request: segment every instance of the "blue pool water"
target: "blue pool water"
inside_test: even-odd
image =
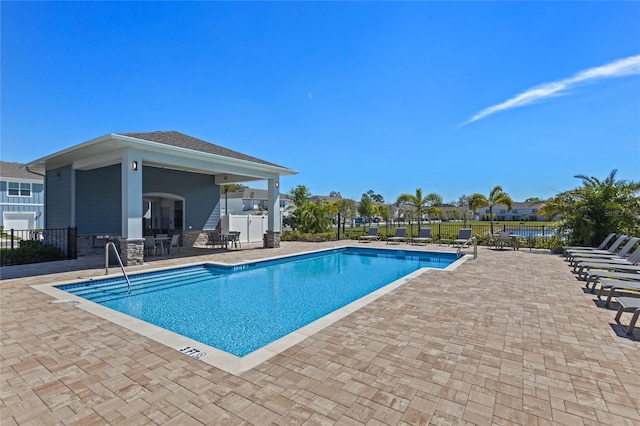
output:
[[[536,237],[543,237],[548,238],[557,235],[557,232],[553,229],[547,229],[543,231],[538,229],[530,229],[523,228],[519,229],[507,229],[509,233],[523,237],[527,237],[531,238]]]
[[[130,276],[132,292],[128,294],[125,278],[115,278],[58,286],[63,290],[240,357],[244,356],[420,268],[445,268],[460,257],[455,253],[445,253],[362,248],[350,247],[274,260],[226,267],[208,264]]]

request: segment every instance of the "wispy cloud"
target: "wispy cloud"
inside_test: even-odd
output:
[[[557,81],[542,84],[525,91],[502,103],[486,108],[461,125],[463,126],[486,117],[497,112],[524,106],[533,103],[555,96],[561,96],[565,90],[580,84],[586,84],[600,79],[620,77],[636,74],[640,74],[640,55],[617,60],[601,66],[588,69],[580,72],[571,77]]]

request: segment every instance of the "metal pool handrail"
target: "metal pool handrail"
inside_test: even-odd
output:
[[[120,257],[114,242],[111,241],[106,244],[105,249],[105,275],[108,275],[109,271],[109,247],[112,247],[121,268],[123,274],[125,278],[128,285],[128,296],[131,292],[131,286],[130,281],[128,275],[127,275]]]
[[[457,252],[459,255],[462,254],[462,248],[465,244],[469,244],[470,246],[469,242],[472,242],[473,244],[473,249],[474,247],[473,254],[475,260],[477,257],[477,238],[474,236],[473,236],[463,244],[460,245],[460,247],[458,247]]]

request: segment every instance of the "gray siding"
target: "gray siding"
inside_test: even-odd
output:
[[[78,228],[78,234],[112,234],[119,235],[122,230],[121,205],[121,168],[120,163],[112,166],[86,171],[76,170],[76,224]]]
[[[147,166],[143,168],[143,193],[169,193],[185,198],[185,206],[184,229],[189,229],[189,225],[193,229],[213,229],[218,226],[220,219],[220,187],[214,183],[214,176],[158,168]]]
[[[5,180],[0,181],[0,225],[4,225],[3,220],[3,212],[36,212],[36,217],[35,228],[44,228],[44,184],[40,183],[32,183],[31,188],[31,197],[16,197],[8,195],[8,186],[7,182],[11,181],[14,182],[19,181],[9,178]]]
[[[46,201],[45,218],[45,222],[44,227],[51,229],[58,228],[65,228],[71,226],[71,198],[72,170],[70,165],[66,167],[47,171],[45,179],[45,197]]]
[[[10,178],[4,178],[0,183],[0,203],[5,204],[44,204],[44,185],[41,183],[31,183],[31,197],[11,196],[8,195],[8,182],[24,182],[26,181],[13,180]]]

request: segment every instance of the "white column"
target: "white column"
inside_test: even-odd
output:
[[[142,160],[140,156],[128,151],[123,157],[121,165],[122,179],[122,239],[142,239]]]
[[[275,232],[281,232],[281,220],[279,184],[279,179],[268,179],[268,215],[267,230]]]

